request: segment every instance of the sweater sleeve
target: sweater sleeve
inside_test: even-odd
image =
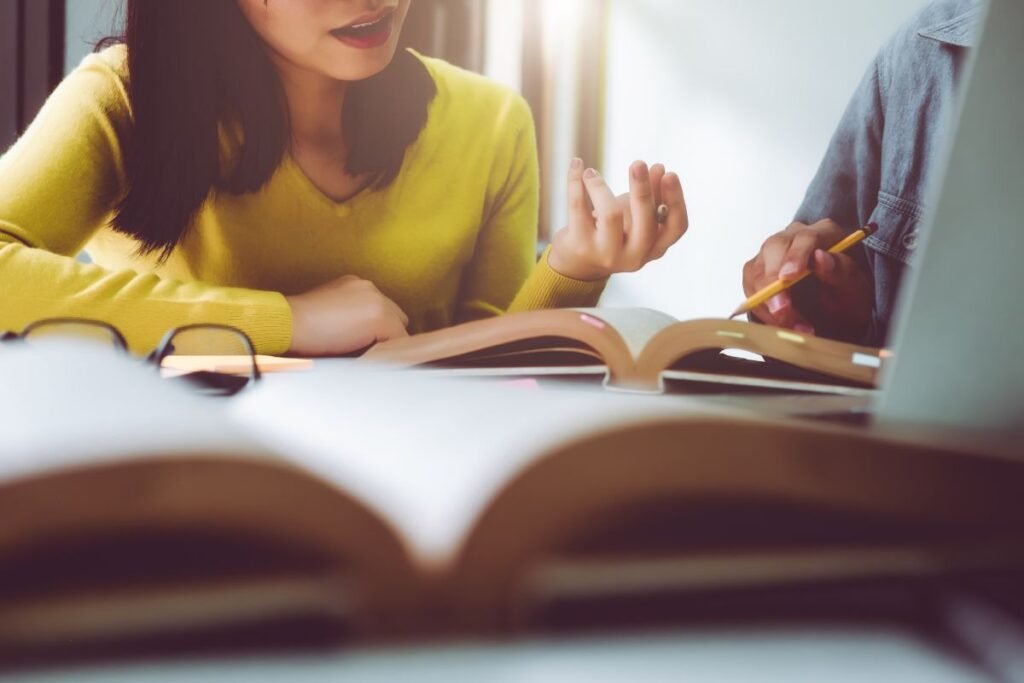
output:
[[[596,305],[607,282],[584,282],[562,276],[547,265],[547,252],[537,261],[537,221],[539,213],[539,170],[534,123],[528,106],[522,98],[516,97],[511,107],[508,142],[496,151],[494,195],[470,265],[464,277],[458,316],[459,322],[510,313],[551,308],[590,307]]]
[[[282,294],[173,281],[131,271],[114,271],[77,262],[74,257],[98,231],[108,225],[125,186],[122,144],[130,131],[131,119],[123,81],[109,61],[114,48],[103,55],[92,55],[57,87],[25,134],[0,159],[0,330],[20,330],[33,321],[53,317],[74,317],[101,320],[120,328],[135,352],[150,351],[168,329],[192,323],[217,323],[235,326],[250,334],[260,353],[285,353],[291,342],[291,312]]]

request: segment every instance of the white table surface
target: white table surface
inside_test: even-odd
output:
[[[827,626],[797,630],[742,630],[694,632],[612,638],[540,640],[503,644],[456,644],[432,647],[387,648],[307,657],[228,659],[220,661],[163,663],[117,667],[69,669],[16,676],[27,683],[170,683],[191,681],[318,683],[324,681],[351,683],[378,683],[478,681],[482,683],[596,683],[626,681],[725,683],[753,681],[787,683],[897,682],[902,683],[966,683],[990,680],[966,664],[914,635],[895,630],[844,629]]]

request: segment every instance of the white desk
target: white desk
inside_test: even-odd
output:
[[[779,417],[792,417],[862,413],[870,408],[872,398],[865,396],[854,396],[776,392],[730,392],[728,385],[721,385],[717,393],[667,394],[662,397],[667,401],[700,399],[709,405],[750,410],[761,414]],[[425,375],[449,376],[485,382],[503,382],[513,384],[522,379],[515,375],[505,376],[467,373],[463,375],[455,371],[414,370]],[[312,372],[327,374],[342,374],[346,370],[361,367],[357,361],[350,359],[317,359]],[[572,384],[574,390],[585,392],[603,392],[608,390],[602,387],[600,379],[595,376],[591,378],[577,378]],[[277,386],[294,381],[302,372],[290,373],[269,373],[264,375],[263,382],[269,386]],[[539,377],[542,386],[560,384],[560,379]]]
[[[868,681],[910,683],[974,683],[990,679],[922,640],[898,631],[824,629],[697,632],[620,638],[536,641],[499,645],[452,645],[443,647],[382,649],[312,657],[258,659],[66,670],[17,677],[26,683],[173,683],[189,681],[324,683],[478,682],[483,683],[596,683],[630,681],[716,683],[770,682],[787,683],[863,683]]]

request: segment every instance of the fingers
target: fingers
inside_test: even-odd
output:
[[[408,327],[410,320],[409,316],[397,304],[389,299],[388,301],[391,303],[394,309],[396,319],[398,320],[404,329]]]
[[[376,336],[378,342],[382,342],[394,339],[409,337],[407,317],[404,324],[398,317],[389,317],[378,329]]]
[[[576,158],[571,162],[567,180],[567,193],[569,218],[568,223],[570,230],[579,231],[588,229],[593,229],[594,225],[587,197],[587,191],[583,182],[584,164],[582,159]]]
[[[637,271],[650,261],[661,256],[684,235],[690,225],[680,178],[660,164],[650,167],[639,161],[630,167],[630,193],[616,198],[601,174],[591,167],[584,170],[582,162],[576,158],[571,166],[567,178],[569,226],[555,234],[547,263],[559,273],[575,279],[595,281],[616,273]],[[658,206],[665,203],[670,213],[663,223],[658,222]]]
[[[655,207],[664,203],[663,184],[663,179],[666,174],[666,169],[663,164],[659,163],[654,165],[650,169],[650,180],[654,193]]]
[[[823,250],[819,249],[814,252],[813,259],[814,272],[820,282],[833,287],[841,288],[853,282],[859,273],[860,268],[858,263],[847,254],[841,254],[835,255]]]
[[[661,175],[660,188],[661,200],[658,204],[665,204],[669,209],[668,217],[664,224],[660,225],[658,234],[649,256],[650,260],[656,260],[661,258],[667,253],[668,249],[681,239],[686,233],[689,227],[688,213],[681,181],[675,172]]]
[[[657,220],[657,208],[651,175],[646,163],[639,161],[633,164],[630,169],[630,207],[631,219],[626,243],[624,267],[629,270],[638,270],[647,262],[659,231]]]
[[[382,294],[378,294],[379,298],[379,312],[374,323],[375,335],[377,342],[408,336],[408,327],[410,320],[408,316],[396,302]]]
[[[784,257],[778,272],[778,278],[787,281],[796,280],[810,272],[811,266],[811,260],[816,250],[820,249],[819,239],[812,231],[799,232],[794,236]]]
[[[803,334],[812,335],[816,335],[816,329],[814,325],[797,313],[791,320],[790,324],[785,326],[795,331]]]
[[[873,303],[872,282],[860,263],[851,253],[835,255],[824,250],[842,239],[846,232],[833,220],[824,220],[812,225],[795,223],[767,240],[759,253],[744,269],[744,289],[749,296],[778,280],[793,282],[810,272],[814,273],[819,283],[814,314],[824,334],[832,334],[839,324],[844,329],[859,330],[869,318]],[[791,289],[777,295],[752,313],[762,322],[811,334],[815,334],[815,325],[810,324],[795,301]]]
[[[381,329],[392,331],[396,325],[404,329],[408,327],[410,319],[401,307],[392,299],[383,293],[372,281],[356,278],[348,281],[359,286],[366,300],[370,304],[367,310],[371,312],[374,327],[378,328],[378,334]]]
[[[592,168],[586,170],[583,175],[583,181],[587,195],[594,206],[594,212],[600,216],[616,214],[616,201],[614,195],[599,172]]]
[[[744,287],[748,297],[752,296],[779,279],[779,271],[786,257],[792,242],[792,237],[788,232],[784,231],[774,235],[764,242],[760,251],[744,271]],[[792,308],[792,301],[787,292],[783,292],[768,301],[754,312],[758,319],[768,324],[785,327],[786,315]]]
[[[813,233],[803,224],[795,223],[785,230],[767,239],[760,252],[751,263],[755,268],[745,269],[744,285],[749,297],[780,279],[790,281],[797,279],[809,271],[811,259],[817,244]],[[754,313],[763,322],[793,329],[796,325],[806,326],[806,322],[794,305],[792,297],[787,290],[774,297]]]
[[[796,280],[810,272],[815,251],[829,248],[844,237],[844,233],[841,227],[832,220],[823,220],[809,226],[799,223],[792,224],[785,232],[792,235],[792,241],[781,265],[778,274],[780,279],[787,281]]]
[[[751,312],[755,318],[765,324],[783,328],[792,329],[808,334],[814,334],[814,327],[795,306],[791,293],[787,290],[782,292]],[[767,285],[772,283],[778,278],[767,276],[763,252],[746,264],[743,273],[743,285],[745,296],[749,297],[757,293]]]
[[[774,326],[791,329],[804,333],[814,334],[814,327],[795,305],[791,292],[787,290],[770,299],[765,306]]]
[[[815,334],[815,326],[807,320],[802,313],[789,302],[782,308],[773,314],[767,306],[762,306],[752,311],[751,315],[764,324],[781,328],[794,330],[806,334]]]
[[[612,258],[621,251],[624,240],[624,222],[622,210],[618,205],[615,197],[602,176],[594,169],[588,169],[584,172],[583,180],[588,196],[594,207],[594,213],[597,217],[597,239],[601,250],[608,256]]]
[[[745,264],[743,271],[743,284],[744,296],[748,298],[757,293],[761,288],[757,285],[764,280],[764,261],[760,254]],[[762,305],[750,312],[756,319],[767,325],[779,326],[779,322],[766,305]]]
[[[792,235],[786,232],[782,232],[770,237],[763,245],[759,257],[763,263],[763,275],[760,282],[755,283],[758,290],[777,280],[793,239]]]
[[[868,287],[864,274],[856,260],[845,254],[834,255],[823,250],[817,250],[813,256],[814,272],[819,281],[826,286],[822,289],[820,300],[824,309],[834,315],[839,316],[851,309],[867,308],[871,301],[859,306],[860,301],[867,298]]]

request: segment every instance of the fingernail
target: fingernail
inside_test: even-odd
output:
[[[631,173],[634,180],[642,181],[648,178],[649,170],[646,164],[641,162],[636,162],[631,169]]]
[[[582,159],[577,157],[571,161],[571,169],[575,171],[582,170],[584,163]]]
[[[814,335],[816,330],[812,326],[805,324],[799,323],[794,326],[794,330],[800,333],[808,335]]]
[[[782,278],[787,278],[797,274],[800,269],[797,265],[791,262],[789,262],[784,264],[781,268],[778,275]]]
[[[768,310],[774,315],[790,306],[788,300],[782,294],[778,294],[770,299],[767,303]]]
[[[591,179],[599,177],[599,173],[593,168],[588,168],[584,174],[584,178]]]

